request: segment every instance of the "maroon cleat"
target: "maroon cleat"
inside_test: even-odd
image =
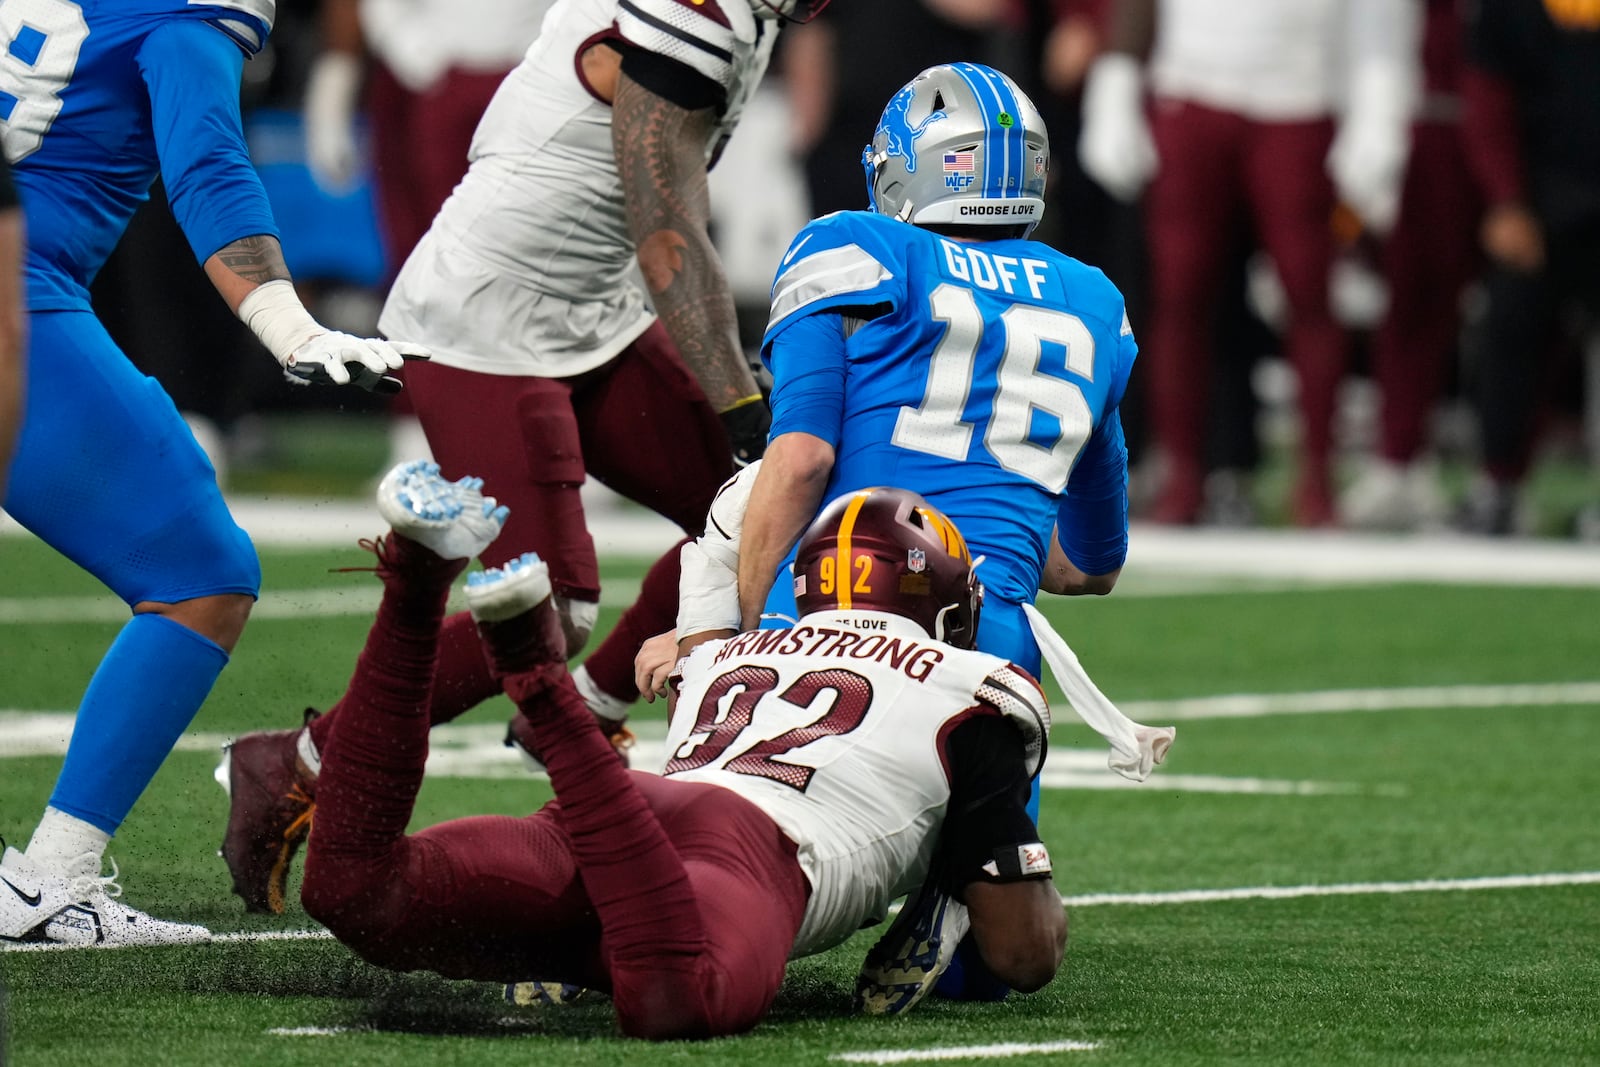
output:
[[[247,912],[281,914],[285,908],[285,888],[292,858],[309,833],[313,819],[315,778],[300,763],[296,746],[302,729],[246,733],[224,748],[225,757],[217,775],[230,793],[230,813],[224,840],[220,852],[233,878],[233,891],[243,899]],[[306,709],[306,724],[317,716],[317,711]]]

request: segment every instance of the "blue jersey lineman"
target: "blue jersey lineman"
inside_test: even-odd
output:
[[[0,4],[0,129],[25,212],[29,379],[25,414],[3,506],[16,520],[96,577],[130,606],[133,614],[105,655],[83,695],[63,770],[25,853],[7,848],[0,870],[0,940],[143,943],[204,940],[202,927],[156,920],[117,901],[100,871],[105,847],[211,689],[247,619],[261,580],[253,548],[226,509],[210,464],[158,383],[137,373],[92,314],[87,288],[159,173],[175,215],[215,287],[295,380],[398,389],[389,372],[422,349],[343,335],[320,326],[300,304],[284,264],[269,206],[246,153],[237,101],[242,64],[265,44],[274,16],[274,0],[7,0]]]
[[[738,582],[743,627],[756,626],[762,614],[795,617],[790,581],[780,579],[796,540],[822,504],[855,489],[881,485],[914,489],[956,523],[976,558],[985,593],[976,646],[1039,675],[1041,654],[1021,608],[1039,592],[1107,593],[1120,573],[1127,546],[1127,457],[1118,410],[1137,352],[1121,295],[1102,273],[1027,238],[1041,214],[1050,147],[1042,118],[1008,76],[979,64],[957,63],[926,70],[892,98],[864,155],[871,212],[842,212],[812,222],[794,239],[777,272],[763,354],[774,376],[771,440],[744,515]],[[984,999],[1006,992],[963,946],[938,986],[949,995]],[[922,894],[918,906],[932,907],[936,894]]]

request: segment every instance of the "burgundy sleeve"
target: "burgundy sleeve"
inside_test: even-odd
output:
[[[1488,202],[1493,205],[1524,200],[1526,184],[1519,135],[1515,96],[1512,85],[1506,78],[1470,64],[1464,70],[1462,80],[1463,116],[1462,134],[1469,165]]]
[[[1503,3],[1478,3],[1468,9],[1464,27],[1465,63],[1462,73],[1463,122],[1462,133],[1469,166],[1490,205],[1523,200],[1525,193],[1525,178],[1517,116],[1516,85],[1522,61],[1515,43],[1517,36]]]

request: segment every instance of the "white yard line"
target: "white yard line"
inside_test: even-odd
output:
[[[301,1037],[317,1037],[336,1036],[345,1034],[366,1032],[368,1028],[360,1027],[313,1027],[280,1027],[268,1029],[265,1033],[270,1036]]]
[[[1113,906],[1155,906],[1197,904],[1249,900],[1283,900],[1310,897],[1408,894],[1412,893],[1536,889],[1600,884],[1600,870],[1448,879],[1354,883],[1317,884],[1294,886],[1263,886],[1136,893],[1114,893],[1062,895],[1063,905],[1074,908]],[[326,929],[305,929],[225,932],[213,935],[212,943],[234,943],[329,940],[332,936]],[[120,946],[49,945],[11,945],[0,951],[21,952],[69,951],[90,948],[101,949]]]
[[[1339,531],[1173,529],[1135,524],[1123,581],[1132,589],[1146,578],[1165,575],[1190,582],[1201,576],[1325,584],[1400,582],[1600,587],[1600,554],[1590,545],[1554,541],[1476,538],[1446,535],[1385,536]],[[283,497],[229,499],[234,517],[259,546],[294,548],[353,546],[357,538],[373,536],[382,526],[370,501]],[[642,509],[608,509],[592,508],[589,526],[600,556],[657,556],[681,537],[672,523]],[[30,537],[1,512],[0,536]]]
[[[1169,700],[1119,702],[1119,707],[1132,718],[1145,722],[1254,717],[1285,714],[1311,714],[1419,709],[1553,706],[1600,704],[1600,681],[1561,683],[1498,685],[1475,685],[1349,689],[1269,694],[1239,694]]]
[[[1043,1043],[1000,1043],[987,1045],[848,1052],[829,1055],[829,1061],[864,1064],[886,1064],[971,1059],[1003,1058],[1074,1051],[1091,1051],[1101,1047],[1095,1042],[1065,1040]]]
[[[289,941],[314,941],[331,940],[333,935],[324,928],[312,929],[241,931],[214,934],[210,943],[217,944]],[[0,947],[0,951],[11,952],[54,952],[90,949],[102,951],[127,947],[152,947],[145,946],[59,944],[19,944]]]
[[[1573,872],[1394,882],[1349,883],[1293,886],[1267,886],[1143,893],[1093,894],[1062,897],[1067,907],[1123,906],[1148,906],[1220,902],[1242,900],[1277,900],[1327,896],[1390,895],[1414,893],[1527,889],[1600,884],[1600,871]]]

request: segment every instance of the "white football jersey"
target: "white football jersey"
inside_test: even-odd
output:
[[[516,65],[538,33],[551,0],[360,0],[358,9],[363,36],[371,52],[412,92],[429,91],[451,68],[486,73],[503,72]]]
[[[505,78],[473,136],[470,168],[402,268],[379,321],[385,335],[428,345],[435,362],[482,373],[565,378],[603,365],[641,334],[654,319],[633,270],[635,256],[612,146],[611,107],[592,93],[580,74],[578,58],[588,46],[611,36],[680,61],[725,88],[727,104],[705,148],[707,161],[733,129],[765,70],[777,35],[777,22],[755,18],[748,0],[558,0],[522,62]]]
[[[1150,68],[1151,87],[1157,96],[1189,101],[1265,121],[1307,121],[1336,114],[1352,66],[1369,58],[1374,43],[1408,41],[1406,4],[1392,0],[1160,0],[1157,15],[1157,30]]]
[[[812,890],[792,956],[821,952],[884,917],[890,903],[924,881],[951,793],[943,745],[953,727],[972,714],[1001,712],[1019,724],[1028,740],[1029,774],[1038,772],[1048,731],[1050,712],[1036,681],[997,656],[954,648],[928,637],[915,623],[894,614],[849,610],[808,614],[793,629],[754,631],[696,647],[686,662],[667,742],[668,761],[662,774],[674,779],[712,783],[739,794],[763,809],[793,842]]]

